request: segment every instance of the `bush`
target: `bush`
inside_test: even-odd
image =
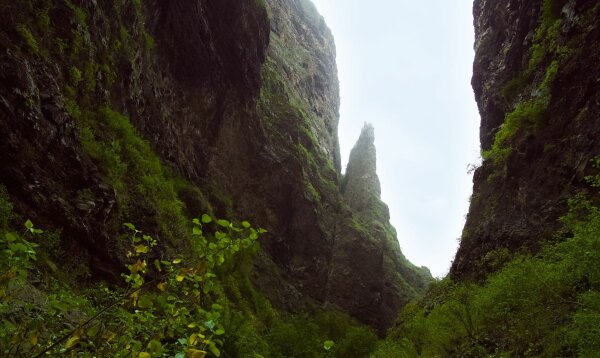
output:
[[[130,245],[126,272],[122,275],[126,284],[125,288],[110,289],[101,285],[89,291],[89,295],[77,294],[65,284],[50,288],[51,293],[45,294],[27,284],[29,273],[41,274],[35,266],[37,245],[32,242],[33,235],[43,234],[28,220],[25,224],[25,234],[4,233],[0,238],[0,309],[0,355],[5,356],[40,356],[48,352],[55,355],[89,356],[92,351],[94,355],[119,357],[200,356],[219,356],[225,331],[221,322],[227,303],[219,298],[216,268],[234,257],[239,252],[249,249],[264,230],[256,230],[244,221],[240,227],[226,220],[217,220],[204,214],[201,219],[193,220],[192,238],[194,255],[183,252],[178,254],[189,257],[188,261],[180,258],[156,258],[152,251],[158,244],[156,240],[140,231],[130,223],[123,225],[131,232],[127,238]]]
[[[336,357],[360,358],[364,357],[368,357],[370,352],[374,351],[377,341],[377,337],[374,332],[370,329],[362,327],[352,327],[347,331],[342,339],[335,343],[332,351]]]
[[[272,357],[317,357],[322,355],[322,341],[319,332],[319,326],[306,316],[295,316],[284,321],[276,322],[267,337],[271,351]]]

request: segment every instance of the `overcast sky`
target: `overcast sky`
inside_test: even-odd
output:
[[[390,206],[391,220],[397,231],[402,251],[411,262],[429,267],[434,276],[440,277],[446,274],[456,251],[468,208],[468,199],[472,190],[472,178],[467,172],[467,164],[479,162],[479,143],[478,138],[479,118],[470,83],[473,55],[472,0],[430,0],[426,1],[404,0],[313,0],[331,29],[336,41],[338,70],[340,82],[341,104],[339,130],[343,168],[347,163],[349,152],[357,139],[364,122],[371,122],[375,128],[378,173],[381,181],[383,200]]]

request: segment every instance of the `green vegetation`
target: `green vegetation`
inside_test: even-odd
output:
[[[124,239],[128,248],[122,286],[111,287],[101,284],[83,290],[45,270],[50,261],[40,260],[40,243],[49,237],[27,220],[21,234],[10,230],[11,205],[4,188],[0,192],[0,278],[0,351],[2,355],[17,357],[49,354],[64,356],[157,357],[251,356],[258,357],[365,357],[375,348],[377,337],[371,330],[360,327],[343,314],[332,311],[319,311],[311,316],[299,315],[284,316],[273,309],[265,298],[254,290],[246,274],[248,260],[257,248],[256,240],[265,230],[252,228],[249,222],[243,221],[238,225],[206,214],[192,221],[190,252],[168,256],[158,255],[159,241],[145,234],[132,224],[124,223]],[[30,284],[30,277],[36,277],[37,285]]]
[[[370,231],[368,227],[368,226],[373,224],[371,222],[367,222],[367,220],[362,217],[358,218],[352,217],[352,219],[351,223],[353,228],[360,233],[366,237],[370,236]]]
[[[298,98],[289,87],[281,76],[279,67],[283,65],[269,57],[263,66],[262,71],[263,84],[261,88],[260,100],[257,109],[267,126],[266,131],[271,141],[276,142],[288,142],[291,135],[296,147],[295,155],[302,165],[306,196],[315,203],[320,203],[322,196],[340,191],[337,181],[337,171],[328,155],[320,149],[317,138],[312,128],[316,127],[315,120],[308,115],[309,111],[305,101]],[[294,122],[288,119],[296,117],[298,125],[291,129],[286,126]]]
[[[284,321],[276,322],[266,338],[271,349],[269,357],[367,357],[374,348],[378,338],[371,330],[355,326],[351,322],[346,316],[333,312],[322,312],[312,318],[305,315],[293,316]]]
[[[600,355],[600,209],[584,196],[580,195],[570,201],[570,211],[561,219],[564,227],[553,240],[549,240],[538,255],[520,255],[512,256],[504,249],[490,255],[489,260],[495,261],[500,270],[481,284],[456,283],[447,278],[433,286],[422,301],[406,306],[401,313],[396,327],[390,331],[390,337],[378,347],[375,356],[390,356],[391,352],[399,357],[428,356],[575,356],[588,357]],[[600,176],[592,176],[587,179],[596,188],[600,187]]]
[[[87,18],[87,14],[85,9],[79,6],[74,4],[71,0],[65,0],[65,3],[73,13],[74,14],[74,18],[77,24],[81,26],[87,26],[86,24]]]
[[[267,6],[265,0],[255,0],[255,4],[258,8],[267,9]]]
[[[81,72],[77,67],[73,66],[70,69],[69,73],[70,73],[71,80],[76,86],[82,80],[82,76]]]
[[[266,231],[253,229],[245,220],[239,227],[226,220],[217,220],[206,214],[194,220],[191,232],[191,249],[193,253],[181,253],[192,258],[187,261],[177,257],[168,259],[153,253],[158,244],[157,240],[139,231],[134,225],[127,223],[129,247],[127,269],[123,276],[126,286],[113,288],[99,286],[77,295],[72,287],[62,286],[49,276],[50,285],[44,293],[29,285],[27,278],[31,274],[38,276],[42,273],[36,263],[35,235],[45,234],[27,219],[22,235],[3,228],[0,236],[1,256],[0,277],[0,322],[4,329],[0,335],[0,353],[9,356],[23,356],[42,355],[46,352],[74,356],[85,352],[116,357],[204,356],[210,352],[211,356],[219,356],[225,330],[220,322],[224,308],[220,303],[224,298],[218,296],[217,269],[240,253],[253,247],[259,235]],[[74,314],[74,310],[78,310],[77,319],[69,322],[68,316]],[[31,294],[39,297],[40,301],[30,301]],[[7,209],[6,198],[2,198],[2,207]]]
[[[13,208],[8,196],[5,186],[0,185],[0,230],[7,230],[12,212]]]
[[[504,122],[496,133],[494,142],[490,151],[485,151],[482,155],[484,159],[492,158],[495,164],[505,164],[507,157],[512,151],[509,141],[513,138],[520,132],[529,130],[540,123],[550,102],[550,86],[558,70],[558,62],[553,61],[546,71],[546,75],[544,80],[538,89],[538,95],[530,100],[519,102],[513,111],[506,114]],[[505,91],[514,91],[513,86],[517,86],[517,82],[510,82],[509,87],[505,87]]]
[[[146,33],[144,33],[145,45],[147,50],[152,50],[156,47],[156,43],[154,39],[150,34]]]
[[[514,138],[521,132],[527,132],[541,123],[543,119],[551,99],[551,86],[558,71],[559,63],[556,59],[546,69],[545,75],[543,80],[537,89],[535,97],[529,100],[523,101],[518,103],[513,111],[506,114],[504,122],[496,133],[494,142],[490,151],[485,151],[482,155],[484,159],[492,158],[495,164],[505,164],[507,157],[512,151],[509,141]],[[510,82],[505,88],[505,92],[514,91],[514,87],[519,85],[521,80],[519,79],[514,82]]]
[[[131,45],[131,36],[129,32],[125,27],[121,26],[119,30],[119,37],[120,49],[127,60],[132,60],[133,58],[134,53],[133,49]],[[144,41],[147,42],[147,38],[144,38]]]
[[[41,31],[47,32],[51,30],[51,20],[49,15],[49,11],[52,5],[46,2],[34,10],[35,14],[36,23],[38,27],[39,27]]]
[[[84,88],[87,93],[92,93],[96,88],[97,84],[96,75],[97,77],[98,67],[99,67],[96,63],[92,62],[88,62],[85,67],[82,80],[84,81]]]
[[[542,16],[541,14],[542,21],[542,25],[547,28],[553,25],[554,21],[558,19],[560,12],[563,7],[569,0],[543,0],[542,7]]]
[[[315,203],[319,203],[321,197],[317,190],[314,187],[311,182],[307,179],[305,179],[305,185],[306,189],[309,199]]]
[[[142,8],[142,0],[131,0],[132,3],[137,12],[140,12]]]
[[[115,190],[117,216],[105,226],[116,232],[116,252],[124,261],[121,285],[88,282],[84,288],[71,278],[80,276],[64,263],[58,264],[60,233],[44,231],[15,216],[6,190],[0,185],[0,356],[33,356],[47,351],[58,356],[174,357],[367,357],[462,356],[600,356],[600,208],[582,195],[571,200],[569,213],[562,218],[564,229],[545,244],[539,255],[514,255],[506,248],[487,253],[478,264],[498,270],[482,283],[458,283],[448,279],[435,283],[425,298],[404,308],[388,338],[378,342],[375,333],[335,311],[317,309],[309,314],[282,314],[251,284],[250,275],[258,237],[265,232],[243,221],[238,224],[215,217],[216,212],[231,211],[233,200],[217,188],[200,188],[174,174],[154,152],[151,144],[136,130],[121,99],[99,97],[94,91],[110,93],[122,65],[133,67],[132,58],[157,46],[145,29],[141,0],[120,0],[113,2],[117,19],[106,28],[106,44],[96,43],[87,29],[93,18],[85,8],[67,0],[70,28],[64,39],[56,37],[49,11],[54,5],[49,0],[36,9],[28,2],[34,21],[18,23],[15,34],[21,39],[20,49],[36,56],[58,54],[65,81],[63,107],[75,121],[86,158],[95,162],[105,183]],[[280,75],[282,66],[290,66],[297,74],[306,72],[300,65],[310,53],[290,50],[279,36],[272,40],[281,62],[269,58],[264,66],[259,112],[264,116],[271,141],[287,141],[290,135],[297,150],[293,154],[304,166],[303,175],[307,197],[315,202],[336,189],[334,164],[321,150],[314,129],[319,125],[308,113],[306,103],[298,98]],[[483,155],[500,167],[511,153],[514,141],[542,123],[552,97],[552,84],[570,49],[559,46],[562,23],[558,16],[564,0],[544,0],[541,17],[526,69],[506,84],[503,93],[507,102],[516,102],[496,134],[492,149]],[[395,238],[391,225],[353,218],[351,225],[366,236],[374,228]],[[388,208],[378,201],[368,216],[383,217]],[[530,84],[532,96],[516,101],[515,96]],[[124,27],[120,17],[135,17],[135,27]],[[91,198],[89,188],[77,191],[77,199]],[[600,188],[600,175],[587,178],[592,187]],[[286,128],[292,121],[279,120],[288,117],[296,119],[297,126]],[[256,6],[266,7],[264,0],[256,0]],[[146,233],[129,223],[120,222],[133,221]]]
[[[105,171],[106,178],[117,194],[117,200],[122,211],[123,217],[132,216],[130,203],[135,202],[137,206],[145,206],[152,209],[155,214],[151,219],[159,225],[159,231],[163,237],[167,237],[169,242],[174,243],[180,238],[185,237],[185,217],[183,213],[183,205],[177,194],[175,180],[163,166],[147,141],[141,139],[127,117],[106,107],[100,109],[99,114],[89,113],[83,121],[93,127],[83,127],[81,131],[81,143],[86,153],[97,162]],[[103,133],[101,138],[93,133]]]

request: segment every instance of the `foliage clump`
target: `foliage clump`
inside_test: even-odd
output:
[[[225,330],[220,322],[224,308],[219,302],[217,275],[219,266],[233,259],[236,254],[252,248],[264,230],[252,228],[245,220],[238,226],[226,220],[213,218],[206,214],[194,220],[191,231],[193,253],[180,253],[188,259],[157,256],[157,240],[143,233],[132,224],[126,223],[130,248],[127,255],[129,260],[123,275],[125,286],[113,288],[102,286],[90,289],[90,293],[78,295],[64,286],[46,293],[52,307],[29,300],[23,293],[30,274],[39,275],[34,237],[45,233],[28,220],[22,234],[3,229],[0,238],[1,251],[0,274],[0,322],[4,329],[0,335],[0,353],[11,356],[31,356],[49,353],[64,355],[95,354],[118,357],[207,356],[219,356]],[[68,325],[65,317],[78,306],[80,319]],[[24,307],[29,307],[24,315],[18,311]],[[44,295],[31,287],[39,296]]]

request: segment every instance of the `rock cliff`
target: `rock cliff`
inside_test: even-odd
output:
[[[38,226],[61,232],[63,254],[56,254],[64,267],[77,272],[84,280],[116,279],[125,253],[118,238],[123,222],[132,222],[158,239],[163,253],[187,245],[189,219],[202,213],[248,219],[270,231],[255,266],[254,281],[280,309],[298,310],[307,303],[338,308],[381,330],[389,326],[399,307],[422,291],[431,276],[425,268],[416,268],[402,256],[385,204],[381,203],[376,173],[372,128],[366,127],[354,150],[343,184],[337,134],[339,100],[333,37],[313,5],[308,0],[143,1],[28,1],[24,4],[1,0],[0,5],[0,122],[4,132],[0,142],[0,181],[7,189],[18,213],[33,219]]]
[[[389,208],[381,200],[380,182],[376,172],[376,152],[374,144],[374,128],[369,124],[365,124],[360,136],[352,150],[346,172],[342,184],[343,202],[340,209],[339,218],[333,233],[333,249],[329,269],[326,303],[340,306],[363,321],[380,328],[389,327],[395,320],[397,310],[424,291],[431,280],[431,274],[426,267],[419,268],[410,263],[401,252],[396,232],[390,222]],[[352,296],[357,289],[361,294]]]
[[[588,192],[590,187],[585,178],[595,171],[590,160],[600,154],[600,121],[600,71],[597,60],[600,50],[600,27],[598,23],[600,4],[596,1],[559,0],[529,1],[512,0],[494,1],[476,0],[474,4],[475,44],[476,53],[472,83],[481,116],[480,133],[483,163],[475,172],[471,204],[460,247],[452,266],[451,275],[460,279],[481,279],[488,273],[497,269],[517,251],[535,252],[543,240],[551,239],[559,226],[558,218],[566,212],[568,199],[580,192]]]

